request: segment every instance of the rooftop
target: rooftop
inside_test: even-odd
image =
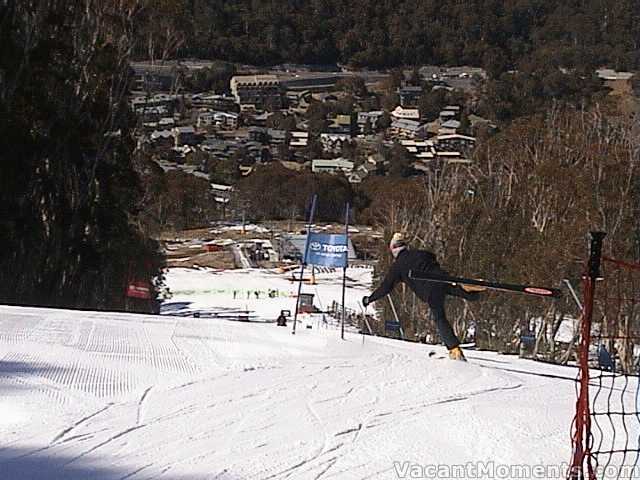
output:
[[[445,135],[441,135],[437,136],[437,140],[439,141],[448,140],[457,140],[476,141],[476,137],[468,136],[460,134],[447,134]]]
[[[235,76],[231,78],[231,85],[252,85],[275,84],[279,84],[280,81],[276,75],[246,75],[244,76]]]
[[[420,122],[414,120],[406,119],[397,119],[392,122],[392,128],[395,128],[409,130],[418,130],[420,127]]]
[[[460,128],[461,123],[459,121],[455,120],[449,120],[443,123],[442,122],[441,128],[450,129],[455,129]]]
[[[618,72],[612,69],[604,68],[595,71],[598,77],[604,80],[612,81],[621,80],[630,80],[634,74],[630,72]]]
[[[180,127],[175,127],[174,130],[176,133],[183,134],[195,133],[195,128],[192,126],[178,126]]]

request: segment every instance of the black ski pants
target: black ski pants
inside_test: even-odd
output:
[[[433,282],[429,293],[428,304],[435,320],[438,332],[443,342],[449,350],[458,346],[460,342],[446,316],[445,307],[446,295],[454,296],[466,299],[471,301],[476,300],[480,295],[476,292],[467,292],[458,286],[454,286],[444,283]]]

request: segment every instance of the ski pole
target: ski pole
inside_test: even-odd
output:
[[[392,310],[393,313],[397,323],[398,323],[401,336],[403,340],[405,339],[404,332],[401,325],[394,303],[390,294],[388,297]]]
[[[374,334],[367,319],[366,311],[366,307],[363,307],[361,303],[359,302],[358,301],[358,305],[362,311],[363,317],[364,322],[367,327],[368,330],[370,335],[374,335]]]

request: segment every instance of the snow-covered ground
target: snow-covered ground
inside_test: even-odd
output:
[[[226,321],[220,319],[85,312],[0,306],[0,479],[103,479],[232,480],[249,479],[396,479],[422,472],[425,479],[434,467],[452,465],[494,469],[494,478],[517,478],[495,475],[499,467],[525,465],[554,468],[570,459],[569,431],[575,403],[574,382],[575,370],[487,353],[469,351],[467,364],[439,358],[445,349],[349,333],[343,342],[335,328],[299,329],[297,334],[271,323]],[[177,300],[209,308],[218,306],[248,307],[266,318],[281,308],[291,308],[292,298],[234,300],[224,284],[240,289],[277,288],[277,284],[245,272],[225,272],[205,293],[198,273],[177,270],[168,276]],[[368,286],[354,286],[349,302],[356,302]],[[321,296],[329,298],[333,287],[326,283]]]
[[[298,283],[290,280],[294,275],[299,279],[299,270],[279,274],[277,270],[257,269],[247,269],[218,271],[211,269],[191,269],[173,268],[166,275],[165,282],[172,294],[171,299],[167,300],[162,307],[162,314],[190,313],[195,311],[224,313],[228,312],[249,311],[257,320],[274,321],[282,309],[295,310]],[[314,294],[314,304],[318,309],[326,311],[334,300],[341,304],[342,288],[342,270],[321,269],[315,273],[316,285],[303,284],[302,292]],[[347,268],[345,306],[357,312],[363,311],[359,300],[371,291],[372,270],[368,268]],[[305,269],[304,279],[311,277],[311,269]],[[272,297],[268,296],[269,291],[274,291],[276,295]]]

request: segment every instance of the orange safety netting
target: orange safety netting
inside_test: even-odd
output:
[[[640,478],[640,394],[639,390],[640,326],[640,265],[602,256],[601,268],[598,259],[594,268],[592,253],[588,273],[584,276],[583,291],[584,302],[580,328],[581,338],[578,357],[578,365],[576,414],[572,426],[573,455],[569,476],[570,480],[631,479]]]

